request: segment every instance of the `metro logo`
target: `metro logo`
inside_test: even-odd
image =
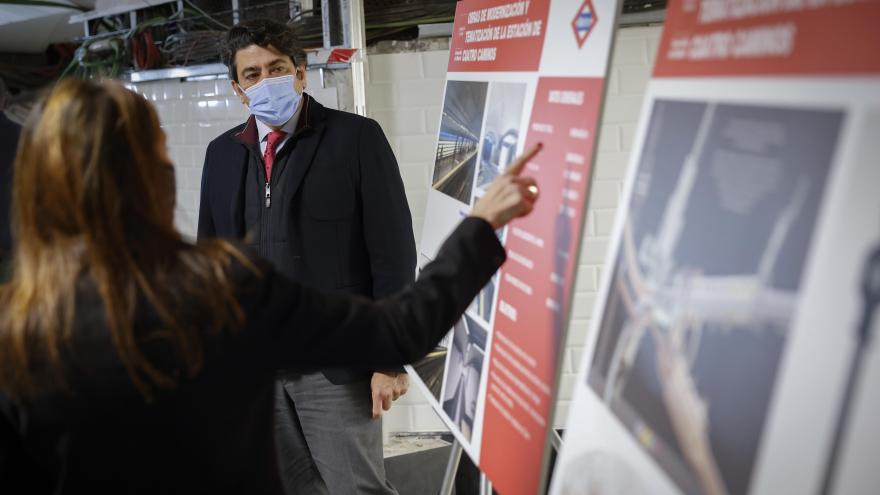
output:
[[[572,26],[579,48],[582,48],[587,38],[598,21],[598,17],[596,16],[594,7],[591,0],[585,0],[581,6],[572,22]]]

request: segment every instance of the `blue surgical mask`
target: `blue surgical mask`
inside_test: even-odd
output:
[[[292,118],[301,100],[301,94],[294,89],[294,75],[288,75],[279,77],[262,79],[259,83],[246,89],[245,92],[249,99],[249,110],[258,119],[268,125],[275,126],[281,126]]]

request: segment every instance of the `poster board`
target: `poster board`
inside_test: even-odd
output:
[[[880,33],[874,26],[880,15],[880,1],[739,2],[732,0],[687,0],[670,3],[653,77],[648,90],[633,155],[566,428],[564,443],[553,477],[551,494],[612,493],[692,494],[871,493],[880,483],[876,462],[880,432],[880,355],[870,339],[880,326],[877,305],[880,300],[880,110]]]
[[[537,493],[545,469],[561,361],[586,208],[592,159],[598,137],[598,123],[618,7],[617,0],[464,0],[457,5],[441,119],[418,262],[421,267],[434,257],[442,242],[499,173],[525,149],[540,141],[545,147],[523,172],[537,179],[542,195],[533,213],[497,232],[508,252],[508,260],[435,352],[409,370],[416,386],[422,390],[467,453],[488,476],[496,490],[505,495]]]

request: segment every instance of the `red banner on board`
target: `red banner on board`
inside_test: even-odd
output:
[[[717,0],[683,0],[670,3],[653,77],[808,75],[880,74],[880,56],[877,51],[880,46],[880,0],[793,0],[784,2]]]
[[[487,0],[477,0],[459,3],[456,10],[454,28],[450,47],[449,72],[490,72],[533,71],[538,69],[542,52],[549,8],[549,0],[523,0],[511,1]]]

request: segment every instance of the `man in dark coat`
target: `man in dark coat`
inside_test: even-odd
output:
[[[379,298],[400,290],[413,280],[416,259],[410,212],[394,154],[377,122],[353,114],[327,109],[303,92],[305,84],[305,56],[289,26],[269,20],[256,20],[231,28],[223,51],[235,92],[252,113],[248,121],[213,140],[207,149],[202,179],[198,237],[243,238],[280,271],[313,288]],[[334,369],[279,373],[276,389],[276,432],[280,469],[288,493],[333,494],[361,493],[396,494],[384,475],[380,414],[409,386],[403,370]]]

